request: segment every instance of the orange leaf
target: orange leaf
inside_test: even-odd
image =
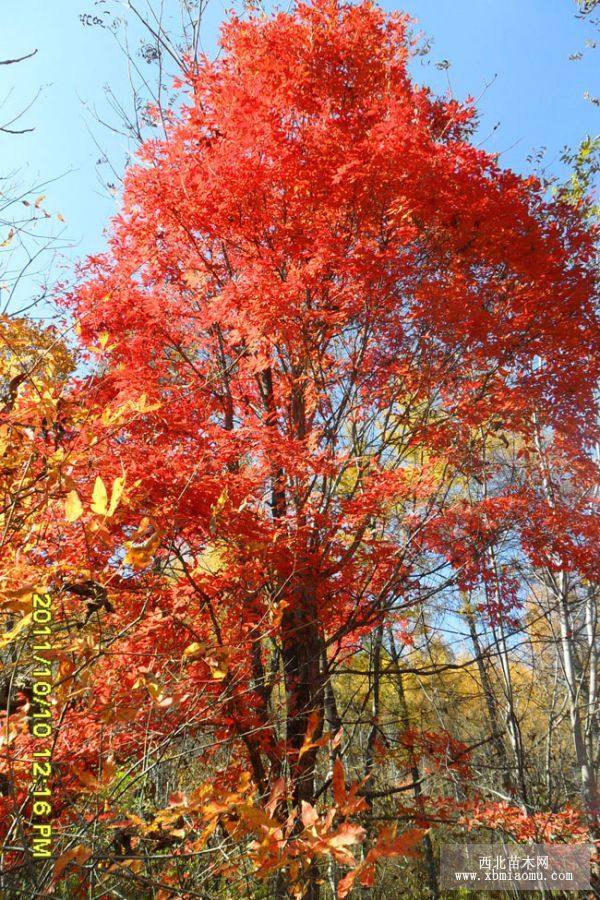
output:
[[[344,900],[344,898],[348,896],[352,889],[355,880],[360,869],[354,869],[348,873],[338,882],[337,895],[340,900]]]
[[[343,823],[337,831],[331,836],[327,838],[328,844],[335,849],[341,848],[358,843],[365,837],[365,830],[361,826],[349,823]]]
[[[347,795],[345,785],[345,776],[343,764],[340,758],[336,757],[333,767],[332,784],[333,795],[337,806],[343,805],[346,801]]]
[[[78,845],[62,854],[57,860],[54,867],[53,874],[55,878],[59,878],[65,869],[72,863],[82,866],[92,856],[92,851],[82,845]]]
[[[274,783],[271,790],[268,802],[265,807],[267,812],[272,816],[279,800],[285,794],[285,780],[280,776]]]
[[[406,831],[399,835],[396,835],[394,827],[382,829],[374,846],[367,855],[367,860],[373,861],[381,857],[392,857],[397,855],[410,856],[418,855],[416,849],[427,833],[428,829],[413,828]]]
[[[317,740],[313,740],[314,735],[321,725],[322,721],[319,711],[316,710],[310,713],[308,720],[306,733],[303,744],[298,755],[299,760],[303,755],[310,750],[324,745],[328,739],[327,734]]]
[[[303,824],[307,828],[313,827],[318,820],[318,814],[316,809],[306,801],[302,800],[301,803],[301,816]]]

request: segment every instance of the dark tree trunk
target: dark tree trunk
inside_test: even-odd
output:
[[[323,731],[324,703],[324,686],[320,663],[321,653],[321,642],[316,603],[314,584],[307,579],[299,582],[293,592],[291,600],[282,617],[282,656],[287,705],[286,734],[295,805],[301,809],[302,800],[313,805],[315,792],[315,768],[317,748],[311,748],[299,755],[310,734],[310,740],[319,740]],[[304,899],[309,900],[318,900],[320,894],[318,865],[313,862],[305,870]]]

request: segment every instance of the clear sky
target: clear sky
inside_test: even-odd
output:
[[[36,56],[16,66],[0,66],[0,125],[8,121],[41,91],[35,103],[13,127],[34,127],[34,132],[18,135],[0,134],[0,178],[13,173],[24,187],[56,178],[40,190],[54,227],[62,231],[65,264],[103,247],[103,231],[118,201],[103,188],[97,173],[114,182],[107,163],[96,165],[105,151],[119,173],[127,151],[126,139],[99,124],[93,115],[116,123],[106,95],[107,84],[117,99],[127,104],[130,96],[126,58],[109,29],[81,21],[84,14],[109,23],[112,14],[125,15],[125,3],[106,0],[3,0],[0,59],[13,58],[37,49]],[[586,49],[585,42],[597,36],[590,24],[577,19],[574,0],[405,0],[399,5],[393,0],[384,0],[385,9],[406,9],[434,44],[428,58],[414,62],[414,77],[443,93],[450,88],[457,99],[476,96],[481,114],[480,139],[487,150],[501,153],[502,163],[519,171],[531,170],[530,153],[545,146],[549,171],[560,172],[559,154],[564,145],[576,146],[586,134],[597,134],[600,109],[584,99],[585,91],[598,96],[598,50]],[[218,25],[231,3],[208,0],[202,42],[207,53],[215,53]],[[142,72],[151,72],[147,63],[137,55],[139,36],[135,27],[129,32],[136,62]],[[577,51],[584,51],[580,61],[568,60]],[[163,0],[167,8],[176,6],[176,0]],[[66,219],[63,226],[55,217],[58,212]],[[435,66],[447,59],[448,70]],[[147,0],[137,0],[141,9]]]

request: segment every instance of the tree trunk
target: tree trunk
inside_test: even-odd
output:
[[[288,755],[292,782],[294,804],[301,809],[302,801],[313,804],[315,791],[315,767],[318,748],[311,748],[299,754],[309,735],[311,740],[317,740],[323,733],[324,699],[323,678],[320,665],[321,649],[321,639],[317,613],[314,580],[300,579],[293,591],[291,599],[282,616],[282,657],[287,706],[286,730]],[[319,866],[313,861],[305,870],[304,899],[309,900],[319,900]]]
[[[513,754],[518,794],[525,814],[529,814],[531,810],[528,797],[525,756],[520,725],[516,710],[509,656],[503,619],[502,602],[497,562],[494,547],[490,545],[489,556],[494,578],[493,587],[495,604],[498,611],[498,623],[491,626],[492,633],[501,669],[503,690],[506,702],[506,728]]]
[[[475,619],[471,608],[467,602],[462,610],[467,621],[475,655],[482,687],[486,703],[490,729],[498,765],[502,774],[502,782],[504,791],[510,795],[513,790],[510,773],[510,766],[506,748],[502,736],[502,730],[499,724],[499,714],[495,696],[483,656],[478,634],[476,628]]]
[[[579,704],[579,692],[574,662],[573,629],[568,599],[567,579],[565,573],[560,573],[558,606],[561,634],[562,657],[569,704],[569,708],[575,753],[580,773],[582,802],[586,812],[592,836],[596,839],[600,833],[599,813],[600,807],[597,784],[592,760],[588,754],[588,745],[585,738]]]
[[[579,682],[576,672],[576,655],[569,597],[568,574],[563,570],[556,573],[548,569],[546,573],[546,585],[557,600],[561,637],[562,664],[566,682],[574,747],[578,766],[580,770],[582,804],[585,809],[591,836],[596,840],[600,835],[600,798],[595,774],[593,757],[589,752],[595,736],[591,727],[584,732],[579,705]],[[595,702],[596,686],[596,665],[597,655],[595,629],[596,625],[593,594],[588,594],[586,609],[586,630],[590,647],[589,669],[595,684],[589,681],[591,697],[588,697],[587,720],[586,725],[594,721],[595,711],[589,704],[591,698]],[[535,440],[544,495],[550,508],[554,509],[556,505],[554,489],[544,449],[541,430],[535,419]]]
[[[410,715],[404,689],[403,679],[400,667],[400,658],[395,643],[393,632],[389,629],[390,651],[398,673],[396,680],[396,687],[400,703],[400,717],[404,731],[408,731],[411,726]],[[431,900],[439,900],[440,895],[433,846],[429,834],[426,834],[423,840],[423,846]],[[420,772],[417,760],[412,749],[409,754],[410,760],[410,771],[413,784],[413,794],[417,805],[424,811],[420,781]]]

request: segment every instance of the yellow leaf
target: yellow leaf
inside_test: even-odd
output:
[[[215,502],[211,507],[210,514],[210,521],[209,526],[210,532],[214,534],[221,513],[228,499],[228,489],[226,485]]]
[[[0,649],[2,649],[12,642],[17,635],[28,625],[32,617],[32,613],[28,613],[9,631],[2,635],[0,639]]]
[[[161,403],[153,403],[147,404],[147,398],[144,392],[138,399],[138,400],[131,403],[131,407],[134,411],[142,413],[149,412],[153,411],[161,407]]]
[[[224,680],[227,676],[227,668],[222,668],[220,666],[211,669],[211,673],[212,677],[216,680]]]
[[[162,687],[151,680],[147,680],[145,685],[151,698],[155,704],[161,708],[165,708],[173,704],[173,697],[166,697],[162,688]]]
[[[126,406],[122,406],[115,408],[109,406],[105,406],[102,413],[101,418],[102,424],[109,426],[118,422],[122,419],[126,412]]]
[[[220,545],[216,543],[212,543],[207,545],[205,549],[196,559],[196,570],[203,575],[215,575],[225,568],[225,552],[224,545]]]
[[[108,332],[102,332],[99,336],[99,343],[102,348],[104,348],[108,342],[109,336]]]
[[[107,514],[109,517],[113,515],[118,505],[124,489],[125,481],[125,476],[119,476],[114,479],[112,487],[110,505]]]
[[[184,274],[184,281],[190,288],[201,288],[205,286],[207,281],[206,276],[202,273],[192,269],[187,269]]]
[[[229,665],[229,658],[231,654],[231,648],[225,647],[218,647],[209,655],[204,659],[210,668],[212,677],[216,680],[223,680],[227,677]]]
[[[44,200],[46,195],[39,195],[36,199],[34,204],[35,208],[39,208]]]
[[[14,229],[11,228],[6,239],[1,243],[0,242],[0,247],[3,248],[9,245],[13,239],[15,233]]]
[[[125,563],[130,565],[136,569],[145,568],[151,561],[157,549],[159,548],[161,539],[161,532],[150,532],[148,537],[138,541],[137,535],[132,542],[128,545],[128,549],[124,559]]]
[[[65,514],[67,521],[72,522],[76,521],[83,513],[83,506],[76,490],[71,490],[67,495],[65,501]]]
[[[198,658],[202,656],[206,651],[206,645],[197,642],[193,642],[183,651],[183,656],[187,658]]]
[[[43,595],[48,592],[46,588],[32,582],[15,589],[5,589],[0,592],[0,606],[3,611],[7,610],[12,612],[25,614],[26,611],[31,609],[32,598],[33,594]]]
[[[57,219],[61,222],[65,223],[65,219],[64,216],[60,213],[57,214]]]
[[[228,489],[229,488],[225,487],[219,496],[215,503],[211,508],[211,516],[216,517],[222,510],[228,498]]]
[[[91,510],[101,515],[107,515],[108,509],[108,499],[106,487],[101,477],[97,476],[95,481],[92,498]]]

